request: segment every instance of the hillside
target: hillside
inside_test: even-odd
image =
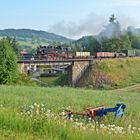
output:
[[[99,60],[98,59],[97,64],[93,65],[90,69],[84,76],[79,83],[79,86],[88,86],[98,88],[119,88],[128,86],[140,83],[140,58],[138,57],[136,58],[129,58],[105,59]]]
[[[12,37],[16,37],[17,41],[19,41],[20,45],[24,48],[28,48],[27,49],[36,47],[38,45],[45,45],[55,43],[57,42],[62,43],[68,43],[72,41],[72,39],[69,39],[65,37],[51,33],[43,31],[40,31],[28,29],[7,29],[3,30],[0,30],[0,37],[4,37],[7,36]]]

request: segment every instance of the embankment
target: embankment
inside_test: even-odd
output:
[[[105,88],[109,89],[120,88],[124,87],[129,86],[140,83],[140,58],[138,57],[136,58],[127,58],[105,59],[99,60],[93,65],[88,70],[79,81],[77,85],[77,86],[82,87],[84,86],[96,88]]]

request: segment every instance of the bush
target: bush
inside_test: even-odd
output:
[[[63,86],[68,85],[68,77],[67,73],[63,73],[65,74],[61,74],[55,82],[55,85]]]
[[[0,40],[0,84],[9,84],[14,83],[18,80],[19,76],[18,75],[18,71],[17,62],[16,55],[13,51],[11,46],[7,39],[4,39]]]

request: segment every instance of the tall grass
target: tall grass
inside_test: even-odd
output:
[[[73,122],[64,119],[59,116],[59,113],[63,111],[64,109],[68,107],[76,111],[81,111],[85,108],[92,106],[104,105],[108,107],[114,107],[116,103],[121,103],[121,102],[125,103],[127,107],[124,118],[122,120],[118,119],[116,120],[115,125],[126,127],[130,125],[137,127],[140,127],[140,112],[139,108],[140,102],[139,104],[140,97],[139,90],[131,92],[123,92],[119,91],[119,93],[116,91],[100,91],[80,89],[76,89],[65,87],[46,88],[17,86],[1,86],[0,95],[0,139],[2,140],[6,139],[13,140],[11,139],[28,140],[34,139],[37,140],[91,140],[95,139],[97,140],[106,139],[104,140],[113,139],[140,139],[139,135],[128,134],[120,135],[106,133],[103,131],[98,130],[96,131],[92,131],[89,129],[76,128],[73,126]],[[56,114],[56,117],[54,116],[45,117],[41,115],[37,116],[29,117],[21,115],[21,107],[25,106],[29,106],[35,103],[43,104],[55,114]],[[113,123],[113,119],[112,115],[108,115],[108,116],[104,118],[104,123],[109,124]]]
[[[97,70],[95,71],[100,71],[100,73],[107,75],[108,79],[109,82],[110,80],[110,88],[117,88],[124,87],[136,84],[136,83],[140,83],[140,59],[138,58],[122,58],[118,59],[118,58],[116,59],[110,59],[102,60],[93,68]]]

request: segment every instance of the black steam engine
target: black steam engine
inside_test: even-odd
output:
[[[38,49],[37,50],[35,55],[35,59],[46,59],[51,60],[64,59],[68,59],[73,58],[73,55],[69,52],[71,51],[71,47],[54,46],[40,46],[36,48]]]

